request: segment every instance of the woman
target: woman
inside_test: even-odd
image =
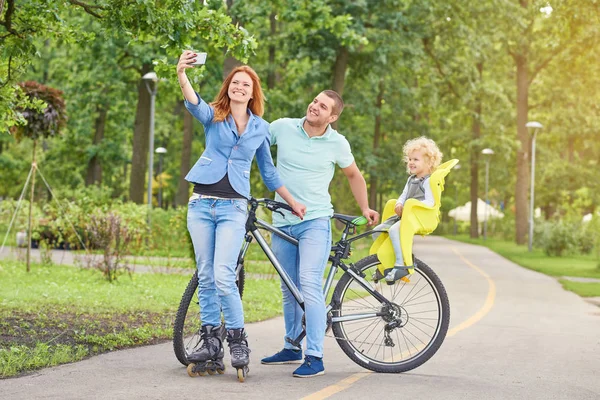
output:
[[[184,70],[191,68],[197,54],[191,51],[185,51],[180,58],[177,67],[178,80],[185,99],[185,104],[190,113],[205,126],[206,146],[202,155],[187,175],[186,180],[194,184],[194,193],[190,199],[187,219],[188,229],[193,243],[198,271],[198,293],[201,311],[201,335],[203,342],[201,348],[189,357],[190,361],[197,362],[196,373],[207,370],[224,369],[221,320],[222,308],[233,368],[246,368],[249,362],[249,351],[244,326],[242,302],[236,285],[236,268],[238,252],[244,238],[247,213],[247,200],[250,195],[249,179],[252,160],[255,155],[264,182],[270,191],[275,190],[292,208],[296,214],[302,217],[305,212],[305,206],[295,200],[283,185],[273,163],[270,151],[269,124],[261,118],[264,108],[264,98],[259,79],[254,70],[247,66],[237,67],[227,76],[214,102],[208,104],[193,90]]]

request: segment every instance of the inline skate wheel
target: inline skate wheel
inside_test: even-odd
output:
[[[190,377],[194,377],[199,375],[194,371],[195,364],[193,363],[189,363],[187,367],[187,372]]]
[[[238,368],[237,370],[237,374],[239,382],[244,382],[246,377],[249,370],[247,367],[243,367],[245,368]]]

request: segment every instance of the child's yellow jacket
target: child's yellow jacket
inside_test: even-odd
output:
[[[412,248],[414,235],[425,235],[429,234],[435,230],[440,220],[440,216],[441,194],[444,189],[445,178],[453,167],[460,161],[456,159],[453,159],[442,164],[432,173],[429,179],[434,199],[434,205],[430,207],[415,199],[408,199],[404,205],[400,226],[400,239],[404,262],[406,266],[413,266]],[[381,263],[379,267],[381,272],[394,266],[395,256],[392,244],[387,233],[382,233],[374,242],[370,249],[370,254],[376,254]],[[394,211],[396,199],[391,199],[386,204],[382,216],[382,222],[394,215]]]

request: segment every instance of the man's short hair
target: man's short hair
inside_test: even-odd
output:
[[[334,104],[332,112],[333,115],[337,115],[339,116],[342,112],[344,108],[344,103],[342,98],[338,93],[333,90],[326,90],[322,92],[322,93],[334,100]]]

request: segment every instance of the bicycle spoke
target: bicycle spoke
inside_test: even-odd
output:
[[[405,305],[404,304],[410,303],[410,301],[416,297],[422,290],[426,288],[426,286],[422,286],[417,292],[413,294],[411,298],[407,300],[408,296],[410,296],[414,290],[414,289],[418,287],[418,286],[419,285],[415,284],[409,293],[401,303],[401,304]]]
[[[379,323],[377,323],[373,328],[371,331],[372,332],[373,332]],[[374,344],[375,342],[376,344],[376,341],[372,343],[371,346],[368,351],[370,351],[372,348]],[[378,334],[377,338],[379,336]]]
[[[397,344],[400,351],[400,356],[402,360],[404,358],[402,350],[402,344],[400,338],[398,334],[398,330],[395,330],[396,337],[397,341]]]
[[[414,307],[418,305],[427,304],[432,303],[437,304],[437,301],[435,300],[428,300],[430,301],[426,301],[421,303],[416,303],[409,305],[412,307]],[[404,304],[402,305],[406,307],[406,304]]]
[[[377,347],[377,351],[375,355],[376,358],[379,353],[380,348],[381,349],[383,353],[383,357],[381,358],[385,359],[384,352],[385,354],[385,347],[386,347],[384,343],[385,336],[383,335],[383,331],[382,334],[382,339],[381,343],[384,344]],[[373,346],[376,342],[375,341],[371,347],[372,348]],[[375,338],[377,339],[379,336],[379,335]]]
[[[409,350],[409,354],[412,358],[412,352],[411,354],[410,347],[409,348],[408,343],[409,341],[412,346],[412,347],[416,348],[410,339],[410,338],[407,337],[407,334],[406,336],[403,329],[401,332],[407,346],[408,352]]]
[[[379,322],[380,321],[373,321],[362,330],[356,337],[357,340],[366,330],[368,330],[372,325],[374,330],[375,326],[376,327]]]
[[[423,330],[415,324],[414,324],[411,319],[411,321],[409,321],[409,324],[413,326],[418,330],[422,332],[423,334],[428,335],[429,335],[428,333]]]
[[[418,300],[426,296],[431,295],[431,292],[427,292],[429,293],[425,293],[420,296],[416,297],[414,296],[408,301],[402,303],[403,306],[406,306],[414,301]],[[418,304],[420,303],[415,303]],[[414,305],[413,303],[412,305]]]
[[[420,319],[416,319],[414,318],[412,319],[411,320],[411,324],[414,320],[414,322],[418,322],[432,329],[435,329],[436,326],[432,326],[427,324],[424,322],[423,323]]]
[[[413,338],[420,342],[422,343],[420,344],[427,345],[421,339],[410,330],[406,327],[409,325],[406,325],[403,330],[404,331],[405,331],[409,334],[413,336]],[[416,346],[415,347],[416,349]]]

